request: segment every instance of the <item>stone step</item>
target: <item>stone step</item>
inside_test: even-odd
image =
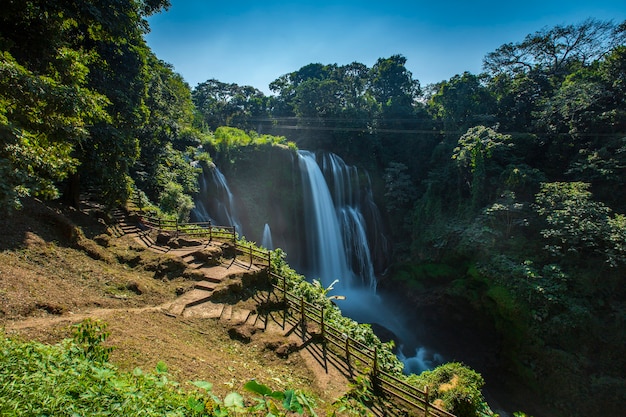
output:
[[[205,263],[201,261],[195,260],[190,262],[184,261],[187,262],[188,268],[192,269],[196,269],[196,270],[201,268],[204,267]]]
[[[204,280],[195,283],[194,288],[197,289],[207,291],[212,291],[216,288],[218,283],[210,281],[204,281]]]
[[[188,308],[183,312],[183,317],[190,318],[219,319],[221,316],[224,309],[224,304],[216,304],[209,301],[204,303],[194,306]]]
[[[224,305],[224,309],[220,317],[220,321],[228,321],[231,319],[233,312],[233,306],[229,304]]]
[[[222,282],[222,279],[220,278],[215,277],[211,276],[206,273],[204,273],[204,280],[202,281],[206,281],[212,283],[218,284]]]
[[[192,290],[183,295],[181,298],[185,298],[186,302],[185,307],[189,307],[204,303],[210,299],[212,295],[212,290],[208,291],[203,289],[192,289]],[[188,294],[190,297],[184,297]]]
[[[195,261],[195,256],[191,254],[187,254],[181,258],[184,262],[189,263]]]
[[[251,312],[248,317],[246,321],[246,324],[253,325],[253,326],[256,325],[259,320],[259,316],[257,313]]]
[[[242,324],[246,322],[248,318],[251,313],[250,310],[242,309],[237,309],[233,311],[230,321],[235,324]]]
[[[168,311],[171,315],[178,316],[183,315],[183,314],[185,310],[186,306],[185,304],[178,303],[174,303],[169,306]]]

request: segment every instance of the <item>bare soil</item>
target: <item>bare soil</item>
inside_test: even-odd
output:
[[[131,370],[137,367],[151,372],[159,361],[165,362],[174,379],[182,383],[195,380],[203,380],[213,383],[215,393],[222,396],[233,390],[243,392],[242,386],[252,378],[275,389],[296,388],[309,393],[317,398],[319,411],[324,415],[332,402],[349,390],[349,381],[343,373],[331,366],[325,368],[314,349],[302,348],[281,357],[268,347],[286,342],[286,331],[275,325],[269,325],[266,331],[256,331],[248,343],[230,339],[227,324],[215,319],[186,318],[169,315],[164,307],[194,286],[193,274],[188,271],[179,256],[150,250],[134,238],[115,228],[110,217],[98,205],[85,203],[78,211],[59,205],[49,205],[33,199],[26,201],[22,210],[0,219],[0,328],[8,336],[49,343],[56,343],[70,336],[74,325],[87,318],[99,319],[107,323],[110,334],[108,343],[115,347],[110,360],[122,370]]]

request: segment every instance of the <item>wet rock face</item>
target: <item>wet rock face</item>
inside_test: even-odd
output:
[[[403,305],[408,322],[416,324],[413,331],[424,344],[429,346],[448,360],[459,360],[482,373],[501,366],[500,359],[501,339],[496,329],[492,319],[487,312],[479,310],[464,298],[450,295],[440,288],[430,291],[411,291],[405,289],[402,294],[396,293],[390,296],[394,298],[396,302]]]

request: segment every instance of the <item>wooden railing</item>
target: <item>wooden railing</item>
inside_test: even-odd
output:
[[[375,390],[389,400],[397,405],[402,404],[413,416],[455,417],[454,415],[432,404],[429,399],[428,386],[421,390],[391,374],[380,369],[379,364],[379,356],[377,350],[360,342],[346,334],[339,329],[325,322],[323,308],[306,301],[303,296],[298,296],[288,291],[285,277],[270,272],[273,279],[273,288],[281,295],[285,310],[284,317],[291,317],[296,320],[295,325],[299,329],[303,341],[314,336],[308,332],[308,322],[315,322],[319,328],[319,334],[323,348],[324,360],[326,362],[326,353],[329,352],[344,361],[350,374],[359,374],[369,376]],[[283,320],[283,329],[286,324]]]
[[[249,267],[251,267],[255,260],[260,261],[261,265],[265,266],[269,268],[271,264],[271,252],[257,247],[252,243],[246,244],[237,239],[236,228],[233,226],[215,226],[208,222],[200,222],[184,223],[173,220],[163,219],[158,217],[151,213],[146,213],[140,212],[139,217],[140,223],[151,230],[155,230],[174,233],[175,237],[186,236],[194,238],[203,238],[213,242],[213,239],[231,241],[237,250],[241,251],[242,255],[247,256],[249,260]]]
[[[178,236],[183,235],[202,238],[231,240],[244,256],[249,256],[249,263],[251,267],[255,259],[262,262],[261,265],[266,265],[273,282],[273,289],[281,294],[284,307],[284,321],[289,317],[297,318],[296,325],[300,330],[303,341],[314,336],[308,332],[308,323],[315,322],[320,328],[320,339],[323,349],[325,362],[327,352],[344,361],[351,375],[358,374],[369,376],[375,390],[396,405],[402,404],[413,416],[456,417],[431,403],[429,399],[428,386],[421,390],[380,369],[377,350],[365,345],[325,322],[323,308],[308,302],[302,297],[287,291],[286,278],[271,271],[271,251],[258,248],[252,244],[247,246],[238,242],[235,226],[214,226],[210,222],[182,223],[175,220],[164,220],[143,211],[139,221],[147,227],[158,230],[173,232]],[[283,321],[283,330],[286,322]]]

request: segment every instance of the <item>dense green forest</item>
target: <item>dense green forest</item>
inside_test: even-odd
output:
[[[617,415],[626,399],[626,331],[626,196],[626,23],[593,20],[547,28],[501,46],[485,56],[483,74],[464,73],[433,85],[421,86],[407,69],[402,55],[380,58],[371,68],[357,62],[346,65],[313,63],[278,78],[269,86],[274,95],[266,96],[256,88],[209,80],[193,88],[146,46],[147,16],[168,9],[168,0],[62,1],[6,1],[0,11],[0,202],[2,211],[17,210],[23,197],[60,198],[75,206],[80,192],[95,191],[110,208],[127,200],[133,189],[138,189],[167,215],[186,218],[193,206],[192,195],[198,190],[196,160],[212,160],[240,147],[294,143],[301,148],[331,151],[372,173],[378,204],[383,207],[394,250],[389,280],[409,290],[434,284],[428,271],[451,267],[455,276],[442,276],[434,285],[445,287],[448,293],[466,298],[478,310],[487,312],[501,334],[503,363],[521,382],[537,390],[551,406],[568,415]]]

